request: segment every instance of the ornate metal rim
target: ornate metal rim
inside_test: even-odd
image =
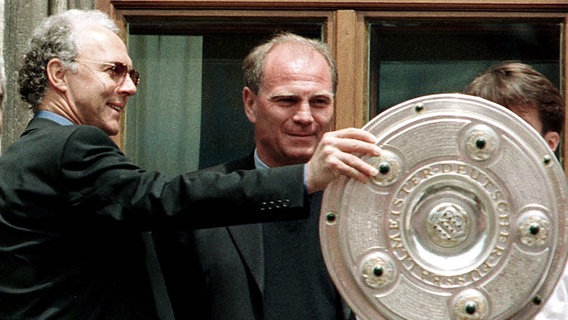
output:
[[[376,135],[384,153],[379,157],[363,159],[377,167],[380,173],[371,183],[365,184],[343,177],[336,179],[324,192],[320,220],[320,237],[324,259],[334,283],[344,298],[360,319],[411,319],[415,320],[470,319],[531,319],[548,299],[561,275],[567,258],[567,244],[568,186],[561,165],[540,135],[522,119],[504,107],[483,99],[457,93],[429,95],[404,102],[385,111],[362,128]]]

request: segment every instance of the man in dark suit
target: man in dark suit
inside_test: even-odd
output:
[[[338,173],[366,181],[378,170],[349,152],[377,155],[381,150],[373,144],[375,137],[366,131],[352,128],[329,133],[308,163],[267,170],[250,170],[224,174],[212,171],[188,173],[167,180],[161,173],[143,170],[128,160],[109,136],[118,134],[120,119],[129,97],[136,93],[139,76],[132,63],[118,29],[109,17],[98,11],[70,10],[47,18],[34,32],[19,75],[20,95],[33,108],[34,116],[20,139],[12,144],[0,158],[0,319],[159,319],[145,262],[145,249],[140,236],[142,231],[185,229],[308,217],[308,194],[322,190]],[[243,213],[234,212],[238,206]]]
[[[307,320],[348,319],[349,310],[342,300],[330,278],[323,259],[319,239],[318,224],[321,196],[320,191],[311,197],[311,214],[308,220],[287,221],[195,230],[195,240],[210,300],[211,318],[215,320]],[[289,33],[282,33],[253,49],[245,59],[243,65],[245,86],[242,92],[245,114],[254,126],[255,138],[255,151],[246,157],[212,168],[224,173],[245,169],[278,167],[306,162],[312,157],[320,140],[331,128],[334,111],[334,99],[337,83],[336,65],[325,43]]]

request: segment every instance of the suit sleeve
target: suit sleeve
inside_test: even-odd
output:
[[[223,173],[205,170],[182,174],[169,180],[158,172],[144,170],[130,161],[106,134],[97,128],[85,126],[78,126],[70,136],[62,152],[61,170],[70,203],[86,212],[95,210],[97,215],[105,215],[145,229],[160,227],[182,229],[304,218],[309,215],[309,207],[305,198],[303,179],[303,165],[288,166],[266,170],[243,170],[230,173]]]

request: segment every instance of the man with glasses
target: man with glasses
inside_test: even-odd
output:
[[[140,77],[134,69],[117,27],[108,16],[98,11],[69,10],[45,19],[33,33],[18,79],[21,97],[31,105],[34,115],[20,139],[12,144],[0,158],[0,319],[163,319],[162,301],[155,301],[145,263],[146,255],[140,233],[150,230],[174,230],[264,221],[308,218],[310,194],[321,190],[340,173],[367,183],[378,171],[355,154],[379,155],[380,149],[374,144],[375,136],[363,130],[352,128],[331,132],[325,136],[309,162],[270,170],[244,170],[229,174],[213,172],[195,172],[167,178],[157,172],[146,171],[132,163],[109,137],[118,133],[120,120],[130,96],[135,95]],[[243,207],[243,213],[235,212],[234,207]]]

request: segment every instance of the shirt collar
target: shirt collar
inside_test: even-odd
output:
[[[255,167],[258,168],[267,169],[270,167],[260,159],[257,152],[257,151],[256,147],[254,153],[254,157]]]
[[[61,125],[73,125],[73,123],[68,119],[64,117],[50,111],[45,110],[41,110],[37,112],[36,112],[34,116],[36,118],[42,118],[50,120],[55,122]]]

